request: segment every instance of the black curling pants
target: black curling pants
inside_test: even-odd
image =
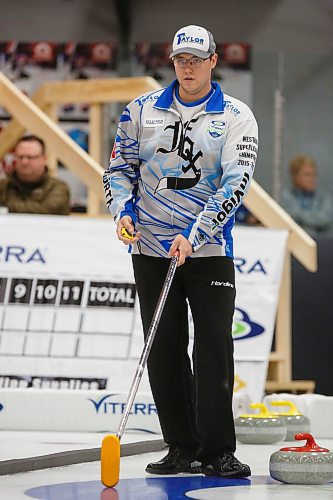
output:
[[[187,259],[184,265],[177,268],[147,363],[149,379],[165,442],[171,445],[177,445],[200,459],[220,454],[226,451],[235,451],[235,434],[232,410],[232,399],[234,375],[232,328],[235,294],[234,266],[232,259],[225,257],[199,257]],[[169,259],[139,255],[132,256],[136,284],[139,297],[143,328],[146,336],[170,262]],[[188,303],[191,309],[194,324],[193,371],[188,353]]]

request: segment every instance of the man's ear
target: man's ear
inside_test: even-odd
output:
[[[212,56],[211,61],[211,68],[214,69],[216,67],[218,58],[218,54],[216,53]]]

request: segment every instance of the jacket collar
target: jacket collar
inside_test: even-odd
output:
[[[214,92],[207,102],[205,109],[206,113],[223,113],[225,105],[224,95],[218,83],[212,81],[212,85],[215,91]],[[170,108],[173,102],[175,88],[178,84],[178,80],[174,80],[168,87],[166,87],[157,100],[153,107],[158,109],[162,109],[166,110]]]

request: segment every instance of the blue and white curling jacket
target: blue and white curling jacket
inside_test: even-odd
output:
[[[121,117],[109,166],[104,175],[104,185],[108,206],[116,221],[124,215],[131,215],[136,230],[141,232],[140,241],[133,245],[132,252],[159,257],[167,257],[168,251],[175,236],[180,233],[189,240],[194,250],[193,257],[226,255],[233,258],[233,249],[231,232],[234,222],[234,215],[249,187],[256,161],[258,142],[258,129],[256,121],[248,106],[235,98],[224,95],[218,83],[212,82],[214,92],[189,122],[183,123],[174,101],[174,91],[178,81],[174,81],[169,87],[143,95],[130,103],[124,111]]]

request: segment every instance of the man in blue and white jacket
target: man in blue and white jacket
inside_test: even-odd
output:
[[[236,446],[232,406],[234,374],[232,328],[235,294],[232,231],[235,213],[249,188],[257,156],[258,133],[256,120],[246,104],[223,93],[219,85],[211,81],[211,73],[217,62],[216,46],[212,34],[204,28],[192,25],[180,29],[174,36],[172,55],[177,79],[167,88],[145,94],[131,102],[122,114],[109,166],[103,177],[107,203],[116,222],[118,238],[125,244],[131,244],[132,259],[144,330],[146,336],[172,254],[179,253],[178,266],[148,361],[148,373],[164,439],[170,445],[169,453],[159,462],[148,464],[146,471],[153,474],[171,474],[186,472],[229,477],[245,477],[251,474],[249,466],[240,462],[234,455]],[[194,325],[193,370],[188,354],[188,303],[191,309]],[[122,235],[123,227],[135,237],[131,241]]]

